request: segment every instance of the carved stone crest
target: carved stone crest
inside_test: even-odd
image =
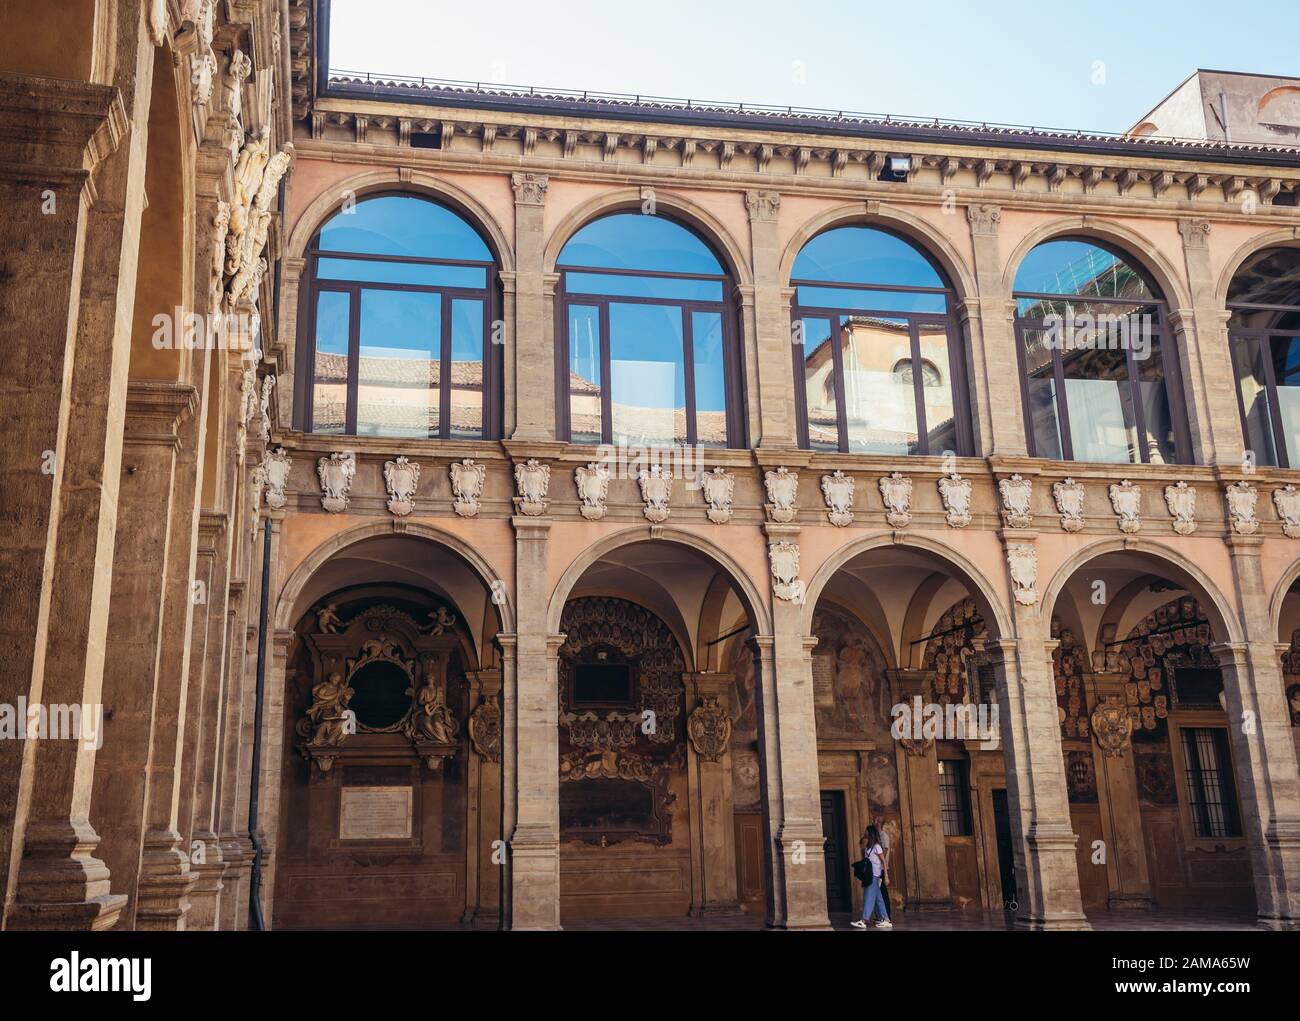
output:
[[[945,511],[947,524],[951,527],[958,528],[964,527],[971,522],[971,501],[972,485],[971,480],[962,478],[956,471],[938,479],[937,485]]]
[[[1032,494],[1032,481],[1016,473],[1008,478],[1001,479],[998,486],[1002,504],[1002,515],[1005,526],[1013,528],[1029,528],[1032,524],[1031,500]]]
[[[549,488],[550,466],[529,458],[526,462],[516,465],[514,472],[518,494],[514,501],[517,511],[523,515],[536,516],[544,514],[548,505],[547,497]]]
[[[1037,571],[1037,554],[1034,545],[1026,543],[1009,543],[1006,548],[1010,576],[1013,583],[1015,600],[1023,605],[1030,606],[1038,602],[1038,593],[1036,589]]]
[[[397,516],[407,516],[413,511],[413,500],[418,484],[420,472],[420,464],[411,461],[405,456],[398,456],[395,460],[385,461],[383,473],[388,496],[387,506],[390,512]]]
[[[798,474],[782,466],[773,471],[765,471],[764,482],[769,502],[765,506],[769,520],[780,523],[788,523],[794,520],[797,512],[796,504],[798,484]]]
[[[460,462],[453,462],[449,468],[449,473],[454,500],[453,509],[458,516],[473,517],[477,515],[486,472],[486,467],[467,458]]]
[[[855,480],[853,476],[847,475],[841,470],[837,470],[830,474],[822,476],[821,488],[826,505],[828,509],[827,514],[828,519],[834,526],[845,527],[853,521],[852,509],[855,487]]]
[[[732,506],[735,483],[734,475],[718,465],[710,471],[701,474],[701,488],[708,507],[706,514],[709,520],[717,525],[729,522],[732,517]]]
[[[1248,535],[1258,532],[1259,523],[1256,516],[1257,490],[1243,479],[1226,488],[1225,495],[1233,531],[1239,534]]]
[[[1067,532],[1079,532],[1083,527],[1084,487],[1070,476],[1053,484],[1052,489],[1055,505],[1060,516],[1061,528]]]
[[[878,483],[885,509],[886,522],[896,528],[905,528],[911,523],[910,504],[912,493],[912,481],[897,471],[885,477],[880,478]]]
[[[610,478],[609,468],[603,464],[595,462],[579,467],[575,471],[575,483],[580,502],[580,513],[585,519],[594,521],[602,519],[606,512],[606,502]]]
[[[271,509],[281,509],[287,504],[286,487],[290,472],[291,460],[282,446],[278,446],[264,454],[260,467],[262,474],[262,480],[266,488],[266,502]]]
[[[1173,527],[1175,532],[1181,535],[1191,535],[1195,530],[1196,489],[1191,488],[1185,481],[1181,480],[1175,484],[1164,487],[1164,494],[1167,507],[1174,520]]]
[[[768,549],[770,565],[774,583],[774,592],[777,598],[788,601],[796,601],[801,594],[802,586],[798,578],[800,567],[800,550],[797,543],[787,540],[779,540],[769,543]]]
[[[701,758],[715,762],[720,761],[728,748],[732,731],[732,724],[729,709],[719,704],[718,696],[706,695],[688,718],[687,729],[693,748]]]
[[[1122,757],[1125,751],[1130,745],[1132,726],[1132,719],[1127,708],[1118,696],[1110,695],[1097,705],[1090,717],[1091,730],[1098,745],[1105,757]]]
[[[643,512],[646,519],[653,523],[659,523],[667,519],[670,513],[669,506],[673,477],[671,470],[655,463],[648,469],[642,468],[637,477],[644,505]]]
[[[350,489],[356,470],[355,454],[350,450],[331,454],[318,460],[318,475],[322,491],[321,503],[323,508],[330,513],[340,513],[348,507]]]
[[[1141,489],[1126,479],[1121,482],[1111,484],[1108,489],[1112,506],[1118,518],[1117,524],[1120,530],[1127,534],[1137,533],[1141,527]]]
[[[1288,484],[1284,487],[1273,491],[1273,501],[1279,517],[1282,523],[1282,530],[1285,535],[1292,538],[1300,538],[1300,492],[1294,484]]]
[[[470,716],[468,722],[468,732],[475,752],[481,757],[492,762],[501,761],[502,743],[501,712],[497,694],[486,695],[483,701]]]
[[[200,55],[195,55],[192,61],[191,82],[193,89],[193,103],[197,106],[204,106],[210,101],[218,71],[217,61],[213,53],[209,50]]]

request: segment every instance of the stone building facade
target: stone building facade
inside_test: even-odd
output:
[[[104,706],[103,742],[1,741],[0,839],[7,928],[279,928],[474,925],[547,930],[577,919],[755,914],[776,928],[819,928],[859,897],[849,871],[862,830],[877,816],[894,841],[894,897],[903,910],[1004,908],[1029,929],[1086,928],[1089,910],[1216,904],[1254,911],[1265,926],[1291,929],[1300,915],[1300,421],[1291,405],[1300,374],[1300,152],[1262,145],[1085,136],[331,77],[323,2],[86,3],[59,45],[4,54],[7,208],[5,312],[25,325],[7,391],[2,604],[11,646],[4,701]],[[238,350],[158,350],[153,317],[174,309],[236,313],[234,337],[261,319],[254,358]],[[973,722],[965,732],[898,729],[934,711]],[[1053,344],[1050,322],[1064,308],[1089,343]],[[1101,316],[1142,325],[1134,343],[1104,343]],[[43,188],[74,216],[41,214]]]

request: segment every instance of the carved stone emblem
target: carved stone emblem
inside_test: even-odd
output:
[[[673,477],[671,470],[655,463],[650,468],[641,470],[637,477],[644,505],[643,512],[646,519],[653,523],[659,523],[667,519],[670,513],[669,508]]]
[[[1279,517],[1282,522],[1282,530],[1285,535],[1292,538],[1300,538],[1300,492],[1294,484],[1288,484],[1284,487],[1273,491],[1273,500]]]
[[[287,143],[277,154],[269,154],[269,132],[264,128],[242,146],[234,169],[229,222],[224,241],[226,254],[223,270],[227,279],[225,304],[231,312],[247,297],[263,264],[262,257],[271,223],[278,186],[293,157],[293,146]]]
[[[1110,695],[1097,705],[1090,717],[1092,733],[1104,757],[1122,757],[1125,751],[1130,745],[1132,726],[1132,719],[1127,708],[1118,696]]]
[[[802,585],[798,578],[800,567],[800,550],[798,544],[786,539],[769,543],[768,549],[770,565],[774,583],[774,592],[777,598],[788,601],[795,601],[800,597]]]
[[[898,472],[893,472],[888,476],[880,478],[878,483],[885,509],[886,521],[895,528],[905,528],[911,523],[910,504],[912,493],[912,481]]]
[[[492,762],[501,761],[502,740],[501,711],[497,695],[493,694],[487,696],[468,718],[468,732],[475,752],[481,757]]]
[[[387,504],[389,511],[398,516],[408,516],[413,511],[413,500],[418,484],[420,472],[420,464],[411,461],[405,456],[398,456],[395,460],[385,461],[383,473],[389,498]]]
[[[971,521],[971,501],[972,485],[971,480],[962,478],[959,473],[953,472],[937,480],[937,485],[945,511],[948,525],[955,528],[966,527]]]
[[[228,110],[232,118],[239,119],[242,114],[242,86],[252,73],[253,67],[251,59],[240,50],[236,49],[230,58],[227,69]]]
[[[529,459],[525,462],[516,466],[514,471],[518,495],[514,500],[517,511],[523,515],[536,516],[544,514],[548,505],[547,497],[549,488],[550,466],[535,459]]]
[[[1013,528],[1029,528],[1032,524],[1031,500],[1032,492],[1032,481],[1024,478],[1018,473],[999,481],[999,491],[1002,503],[1002,515],[1005,526]]]
[[[1118,528],[1127,535],[1137,533],[1141,527],[1141,489],[1126,479],[1119,483],[1110,485],[1108,490],[1112,506],[1118,518]]]
[[[798,484],[798,473],[783,466],[773,471],[765,471],[764,480],[768,501],[765,507],[769,520],[780,523],[787,523],[794,520],[797,512],[796,504]]]
[[[1014,595],[1017,602],[1027,606],[1036,604],[1038,600],[1038,593],[1036,589],[1037,573],[1037,554],[1034,545],[1025,543],[1012,543],[1007,545],[1006,552],[1010,574],[1014,587]]]
[[[735,479],[733,474],[718,466],[700,476],[703,495],[708,507],[706,514],[709,520],[716,524],[723,524],[731,521]]]
[[[191,84],[193,88],[193,103],[197,106],[204,106],[210,101],[218,71],[217,61],[213,53],[209,50],[201,55],[197,55],[192,59]]]
[[[855,480],[853,476],[847,475],[840,469],[830,474],[822,476],[821,488],[828,511],[827,515],[829,522],[838,527],[845,527],[853,521],[852,509],[855,487]]]
[[[692,746],[701,758],[715,762],[719,761],[728,749],[732,730],[732,724],[729,709],[719,704],[718,696],[708,695],[704,697],[688,719],[687,727]]]
[[[1239,534],[1248,535],[1258,532],[1259,523],[1256,516],[1257,490],[1244,480],[1240,480],[1227,488],[1225,495],[1233,531]]]
[[[594,521],[602,519],[606,512],[606,502],[610,478],[610,470],[605,464],[591,463],[575,470],[575,480],[577,492],[580,499],[580,513],[585,519]]]
[[[481,495],[486,473],[485,466],[476,463],[471,459],[465,459],[460,462],[453,462],[449,468],[449,473],[454,500],[453,509],[458,516],[467,517],[475,517],[479,510]]]
[[[350,489],[356,470],[355,454],[349,450],[331,454],[318,460],[318,475],[322,491],[322,508],[331,513],[340,513],[348,507]]]
[[[271,509],[281,509],[287,504],[286,487],[290,472],[291,460],[281,445],[266,452],[261,463],[262,480],[266,488],[266,502]]]
[[[1191,488],[1185,481],[1181,480],[1175,484],[1166,486],[1164,492],[1165,499],[1169,512],[1174,519],[1173,527],[1175,532],[1181,535],[1191,535],[1195,530],[1196,489]]]
[[[1084,487],[1072,478],[1068,477],[1053,484],[1052,489],[1055,504],[1060,517],[1061,527],[1068,532],[1079,532],[1083,527]]]

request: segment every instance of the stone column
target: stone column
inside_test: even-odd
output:
[[[496,927],[501,921],[501,863],[504,856],[500,853],[502,792],[501,781],[501,708],[502,672],[499,668],[474,672],[470,678],[470,703],[473,707],[466,725],[472,748],[469,758],[467,812],[467,905],[464,921],[480,927]]]
[[[506,778],[515,790],[515,822],[510,837],[511,873],[511,928],[516,929],[560,929],[558,707],[558,651],[564,636],[547,633],[546,614],[549,601],[547,561],[550,518],[521,515],[511,518],[516,534],[517,633],[515,690],[507,720],[514,724],[514,733],[506,732],[506,744],[514,744],[513,775]]]
[[[242,745],[244,676],[247,650],[246,635],[247,603],[245,581],[237,579],[229,585],[229,604],[227,612],[227,660],[225,666],[225,694],[222,731],[220,737],[217,801],[217,832],[225,868],[218,908],[218,929],[233,930],[239,928],[238,902],[241,888],[246,889],[251,861],[247,855],[246,830],[241,840],[241,821],[236,818],[237,774]],[[236,544],[246,546],[237,528]]]
[[[511,435],[516,439],[545,440],[555,438],[555,359],[552,324],[547,318],[546,282],[544,278],[545,238],[544,209],[548,180],[544,174],[514,173],[511,181],[515,197],[515,253],[513,354],[514,430]]]
[[[804,587],[797,579],[789,585],[772,578],[773,635],[769,642],[759,638],[761,695],[759,739],[773,868],[772,927],[793,929],[829,927],[826,903],[824,856],[811,654],[817,640],[802,633]],[[796,543],[799,526],[768,523],[765,528],[769,544],[769,557],[781,561],[783,545]]]
[[[694,874],[691,916],[724,916],[739,914],[733,803],[733,784],[730,744],[729,693],[735,674],[718,672],[687,673],[683,679],[695,705],[688,719],[688,778],[692,832],[692,854]]]
[[[750,222],[752,262],[754,277],[752,322],[755,333],[754,344],[755,360],[746,370],[757,379],[759,434],[750,437],[752,446],[782,450],[797,447],[793,395],[793,358],[804,353],[794,351],[788,285],[781,277],[782,246],[778,225],[780,194],[774,191],[749,191],[744,194]],[[751,319],[746,316],[745,323],[748,329]]]
[[[1176,344],[1178,364],[1189,422],[1194,463],[1240,466],[1243,460],[1243,434],[1226,329],[1229,313],[1216,303],[1217,274],[1212,263],[1208,240],[1210,225],[1208,220],[1187,218],[1178,220],[1193,308],[1172,310],[1164,342]]]
[[[501,755],[500,770],[501,804],[500,839],[508,843],[518,821],[518,724],[516,650],[516,635],[499,633],[495,640],[501,651],[502,688],[500,697],[501,719]],[[503,854],[498,866],[500,877],[500,914],[499,929],[508,930],[512,927],[513,881],[510,854]]]
[[[1016,601],[1013,608],[1017,639],[993,639],[988,642],[997,680],[1000,722],[1014,850],[1017,891],[1016,927],[1034,929],[1072,929],[1089,928],[1081,904],[1075,848],[1077,841],[1070,819],[1051,654],[1051,644],[1037,608],[1037,592],[1032,593],[1033,605]],[[1018,590],[1016,594],[1028,598],[1028,593]]]
[[[272,928],[272,923],[280,815],[281,778],[283,763],[284,709],[288,649],[294,636],[293,629],[277,629],[268,635],[263,700],[263,720],[260,755],[257,836],[261,850],[260,873],[260,888],[263,919],[267,929]],[[278,562],[278,521],[274,544],[277,548],[273,563]]]
[[[123,452],[124,477],[118,505],[117,530],[104,676],[105,738],[95,764],[93,813],[101,832],[103,856],[129,900],[119,925],[134,927],[138,902],[137,893],[145,836],[151,745],[165,634],[164,619],[174,621],[178,608],[167,609],[168,600],[181,600],[180,612],[190,613],[188,586],[170,586],[171,544],[179,540],[172,520],[177,489],[175,468],[181,432],[195,410],[196,392],[189,384],[133,380],[129,389]]]
[[[899,781],[901,820],[903,835],[901,853],[906,866],[906,903],[909,909],[948,908],[952,906],[945,838],[943,830],[936,741],[914,733],[909,739],[895,742],[895,759]],[[895,704],[904,704],[911,708],[918,696],[923,704],[929,700],[934,678],[934,671],[908,669],[887,671]]]
[[[1091,722],[1093,759],[1098,780],[1098,797],[1103,836],[1106,844],[1106,863],[1109,885],[1108,906],[1113,909],[1150,908],[1153,902],[1136,776],[1136,761],[1130,736],[1115,750],[1103,746],[1098,731],[1099,718],[1095,716]],[[1124,689],[1127,675],[1113,674],[1092,674],[1088,689],[1094,713],[1112,698],[1124,707]]]
[[[977,295],[966,296],[958,310],[968,342],[971,398],[976,437],[976,454],[1012,456],[1023,456],[1028,452],[1019,382],[1021,373],[1014,327],[1015,306],[1004,287],[1004,276],[999,244],[1000,207],[989,204],[968,205],[966,212],[971,236]]]
[[[1228,720],[1238,784],[1242,825],[1249,846],[1260,924],[1273,929],[1300,929],[1300,785],[1274,629],[1260,563],[1261,536],[1234,534],[1227,537],[1247,641],[1242,644],[1221,644],[1214,649],[1222,670]]]
[[[129,342],[144,160],[143,142],[133,140],[116,152],[128,132],[128,119],[147,109],[152,61],[137,91],[95,84],[0,73],[0,206],[7,212],[0,227],[7,280],[0,292],[0,316],[6,324],[6,371],[0,381],[0,403],[6,419],[6,456],[0,470],[0,631],[8,667],[0,678],[0,703],[99,705],[108,583],[112,559],[112,508],[115,503],[125,375],[113,372]],[[0,926],[106,929],[114,924],[123,902],[109,893],[108,872],[94,854],[99,839],[87,820],[95,749],[79,741],[37,743],[26,739],[0,742],[0,871]],[[124,42],[125,74],[135,70]],[[23,907],[9,908],[21,884]],[[122,200],[128,183],[135,184],[135,198]]]
[[[222,878],[227,866],[222,854],[217,827],[217,801],[220,754],[219,744],[224,725],[229,599],[228,566],[231,543],[226,515],[205,511],[203,515],[204,527],[213,532],[213,558],[204,610],[206,635],[204,655],[196,661],[202,674],[201,724],[194,751],[194,775],[189,840],[192,851],[191,870],[198,877],[190,896],[191,907],[187,920],[187,929],[217,929],[219,897],[222,889]]]

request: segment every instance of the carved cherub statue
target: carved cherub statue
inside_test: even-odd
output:
[[[454,624],[455,616],[445,607],[439,607],[436,611],[429,611],[427,623],[419,627],[421,632],[428,633],[434,636],[439,636]]]
[[[322,746],[334,746],[340,744],[346,733],[345,722],[348,717],[348,704],[354,692],[343,680],[341,674],[335,672],[325,681],[315,686],[312,691],[313,703],[306,712],[314,727],[311,744]]]
[[[320,633],[330,634],[338,632],[342,624],[341,618],[337,615],[337,604],[328,604],[317,612],[317,626]]]

